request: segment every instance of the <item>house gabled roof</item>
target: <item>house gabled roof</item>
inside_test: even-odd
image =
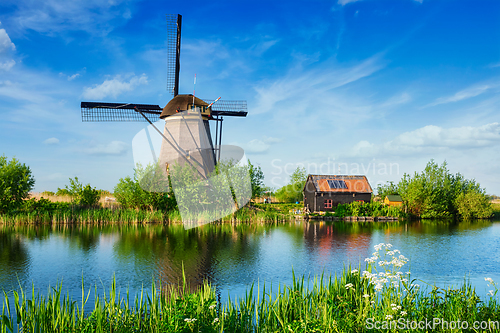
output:
[[[344,193],[342,192],[355,193],[372,193],[373,191],[366,177],[361,175],[309,175],[306,182],[306,186],[312,186],[307,184],[313,184],[315,192],[337,192]],[[336,186],[340,184],[342,186]],[[309,188],[308,190],[313,190]]]
[[[396,195],[386,195],[387,199],[391,202],[401,202],[403,201],[401,197],[402,196]]]

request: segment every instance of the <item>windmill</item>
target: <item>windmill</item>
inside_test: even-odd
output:
[[[179,94],[180,50],[182,16],[169,14],[167,18],[167,46],[168,50],[167,67],[167,90],[172,92],[173,97],[163,109],[158,105],[126,103],[81,102],[82,121],[87,122],[142,121],[146,121],[151,124],[159,119],[165,119],[165,127],[162,135],[163,139],[159,159],[160,165],[168,167],[172,162],[187,163],[196,168],[201,175],[205,177],[214,170],[215,165],[221,160],[222,128],[223,118],[228,116],[235,117],[247,117],[247,106],[246,101],[226,100],[215,99],[211,100],[204,100],[194,96],[194,94]],[[213,141],[210,129],[209,121],[215,121],[215,136]]]
[[[159,181],[154,170],[140,183],[143,189],[159,192],[168,189],[170,179],[184,226],[190,228],[219,219],[233,212],[247,203],[251,196],[250,174],[245,169],[231,164],[235,161],[244,162],[244,153],[241,148],[233,146],[222,146],[222,125],[224,117],[246,117],[247,113],[246,101],[224,101],[219,98],[212,100],[204,100],[189,94],[179,94],[180,50],[182,15],[167,15],[168,46],[167,73],[167,90],[172,91],[173,97],[163,109],[159,105],[124,103],[90,102],[81,102],[81,113],[83,122],[146,121],[161,137],[161,146],[158,159],[151,148],[152,158],[160,168]],[[188,165],[200,176],[188,184],[180,177],[169,172],[169,167],[176,164]],[[225,160],[231,161],[224,173],[214,174],[215,165]],[[166,122],[162,133],[153,123],[162,119]],[[215,121],[215,136],[213,141],[208,121]]]

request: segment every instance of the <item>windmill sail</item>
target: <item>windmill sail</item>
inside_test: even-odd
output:
[[[176,15],[172,14],[166,14],[167,26],[167,91],[171,92],[174,96],[174,97],[178,95],[179,87],[180,59],[180,50],[181,34],[182,16],[179,14]]]
[[[157,121],[162,111],[161,107],[157,105],[122,103],[89,102],[81,102],[81,113],[83,122],[110,122],[121,121],[125,122],[132,121],[134,122],[139,121],[146,121],[142,115],[135,110],[137,109],[141,110],[148,119],[153,122]]]

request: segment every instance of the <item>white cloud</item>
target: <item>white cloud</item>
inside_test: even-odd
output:
[[[442,104],[457,102],[466,99],[478,96],[484,93],[493,88],[497,87],[497,84],[485,84],[481,85],[478,85],[467,88],[458,92],[451,96],[439,98],[434,102],[427,105],[428,106],[434,106]]]
[[[12,42],[9,36],[5,30],[6,29],[0,29],[0,70],[7,71],[9,71],[16,63],[17,62],[12,59],[10,59],[10,55],[9,54],[10,52],[15,50],[15,46]]]
[[[9,50],[15,50],[15,46],[12,42],[10,38],[5,29],[0,29],[0,53],[3,53]]]
[[[349,3],[351,3],[356,2],[361,0],[338,0],[338,2],[337,3],[343,6]]]
[[[282,142],[282,139],[278,138],[263,136],[263,142],[267,143],[268,144],[273,144]]]
[[[60,72],[59,75],[61,77],[66,77],[68,81],[71,81],[82,76],[82,75],[86,73],[86,67],[83,68],[83,69],[79,71],[74,74],[70,75],[66,75],[65,73]]]
[[[125,143],[121,141],[113,141],[108,144],[99,144],[89,148],[83,149],[83,152],[90,155],[121,155],[125,153],[128,149],[128,145]]]
[[[77,73],[75,74],[74,74],[70,76],[67,77],[68,81],[71,81],[81,76],[79,75],[81,74]]]
[[[127,83],[122,77],[118,75],[113,79],[109,79],[105,80],[102,84],[84,88],[83,97],[88,99],[101,100],[105,98],[110,96],[114,98],[121,94],[125,92],[131,91],[135,88],[140,85],[144,85],[148,83],[148,78],[144,73],[139,77],[134,75]]]
[[[263,154],[268,152],[270,147],[270,145],[258,139],[254,139],[249,142],[245,145],[243,145],[245,152],[252,154]]]
[[[12,59],[5,62],[0,62],[0,70],[3,70],[8,71],[17,63]]]
[[[368,156],[378,156],[386,154],[410,154],[418,152],[448,149],[460,150],[474,148],[484,148],[498,145],[500,142],[500,124],[496,122],[476,127],[469,126],[449,128],[443,128],[438,126],[430,125],[411,131],[403,133],[398,136],[394,139],[378,145],[365,141],[358,142],[351,150],[351,156],[367,157]]]
[[[403,133],[394,140],[387,143],[385,147],[392,150],[433,147],[440,148],[473,148],[490,146],[500,142],[500,123],[492,123],[483,126],[475,127],[466,126],[446,129],[438,126],[429,125],[414,131]]]
[[[50,145],[54,145],[59,143],[60,142],[59,139],[58,139],[54,137],[47,139],[44,141],[43,140],[43,144]]]
[[[354,146],[351,153],[353,156],[368,156],[374,153],[376,148],[375,145],[365,140],[363,140],[354,145]]]

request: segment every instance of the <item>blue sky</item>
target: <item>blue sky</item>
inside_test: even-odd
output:
[[[248,158],[263,169],[267,185],[277,188],[288,181],[290,173],[299,165],[314,173],[365,174],[374,188],[380,182],[399,180],[403,174],[422,170],[430,158],[440,163],[446,160],[450,170],[475,179],[491,194],[500,194],[500,126],[499,122],[500,80],[500,1],[397,0],[235,1],[123,1],[3,0],[0,5],[0,154],[17,158],[31,167],[36,179],[35,191],[54,190],[68,184],[68,178],[78,176],[81,181],[111,191],[120,178],[133,174],[132,138],[146,125],[142,123],[81,123],[80,101],[101,101],[166,105],[172,96],[166,90],[166,13],[183,14],[180,93],[192,93],[193,77],[197,74],[196,95],[204,98],[243,99],[248,101],[248,118],[224,119],[223,143],[239,145],[245,149]]]

